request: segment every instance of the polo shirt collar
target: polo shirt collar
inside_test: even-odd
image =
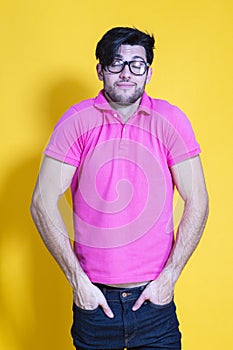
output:
[[[104,95],[104,90],[101,90],[97,96],[94,100],[94,106],[99,109],[102,110],[104,110],[113,111],[113,110],[107,100]],[[146,114],[151,114],[151,107],[152,103],[150,97],[145,93],[147,92],[143,92],[143,93],[140,104],[138,108],[137,113],[138,113],[142,112]]]

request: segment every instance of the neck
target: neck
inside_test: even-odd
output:
[[[137,110],[140,103],[141,98],[140,98],[136,101],[134,103],[128,104],[123,104],[112,101],[110,99],[106,93],[105,96],[109,103],[111,107],[119,113],[123,122],[125,123],[135,112]]]

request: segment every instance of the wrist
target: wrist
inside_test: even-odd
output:
[[[77,273],[76,271],[73,275],[71,280],[69,281],[74,291],[75,290],[76,290],[85,285],[85,286],[90,285],[92,284],[90,280],[87,275],[82,271],[84,270],[79,269]]]
[[[158,278],[159,279],[165,280],[169,284],[174,288],[175,285],[178,279],[179,275],[178,271],[176,269],[173,265],[169,264],[170,265],[165,266],[161,273],[160,274]]]

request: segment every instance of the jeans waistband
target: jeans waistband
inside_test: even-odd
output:
[[[149,283],[149,282],[146,284],[141,286],[130,288],[122,288],[114,287],[103,284],[97,283],[92,283],[96,286],[101,290],[106,297],[113,300],[113,299],[118,300],[122,298],[122,296],[125,298],[136,298],[139,296]]]

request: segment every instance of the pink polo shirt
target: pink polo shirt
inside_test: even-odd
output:
[[[96,98],[90,99],[73,106],[66,112],[57,124],[45,151],[46,155],[77,167],[71,186],[73,202],[75,240],[74,250],[83,269],[92,282],[111,284],[137,282],[156,279],[165,265],[172,247],[174,235],[172,211],[173,195],[173,184],[169,167],[200,153],[200,149],[193,132],[190,122],[181,110],[165,101],[151,98],[144,92],[140,105],[136,113],[124,124],[117,112],[111,108],[101,91]]]

